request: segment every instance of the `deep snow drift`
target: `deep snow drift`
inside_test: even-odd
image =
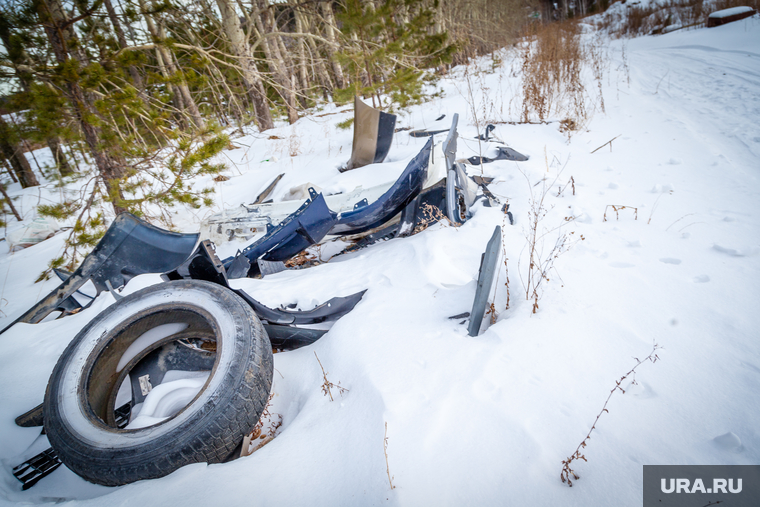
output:
[[[388,241],[315,267],[235,283],[269,306],[294,303],[305,309],[333,297],[369,289],[361,302],[313,346],[276,355],[272,410],[283,417],[276,439],[250,456],[225,465],[190,465],[167,477],[118,488],[95,487],[62,468],[25,493],[9,469],[41,449],[29,449],[40,429],[15,427],[14,418],[42,401],[48,377],[61,351],[85,323],[114,300],[102,294],[91,309],[60,321],[17,326],[0,337],[0,504],[70,501],[68,505],[640,505],[643,464],[760,464],[758,384],[760,380],[760,123],[760,20],[757,16],[729,25],[609,43],[610,65],[604,80],[605,113],[600,112],[568,141],[556,122],[542,125],[497,125],[495,134],[531,159],[525,163],[499,162],[482,166],[494,194],[509,204],[517,222],[511,227],[499,209],[478,207],[473,218],[458,229],[441,223],[413,237]],[[387,163],[340,174],[336,167],[350,156],[351,132],[335,128],[351,111],[330,107],[334,115],[304,117],[295,125],[234,140],[239,149],[224,152],[231,180],[216,184],[218,207],[198,213],[179,212],[175,221],[185,232],[195,231],[202,216],[252,200],[278,173],[286,172],[273,197],[280,200],[292,187],[309,182],[333,192],[392,181],[425,141],[397,133]],[[447,129],[452,113],[460,113],[459,158],[489,152],[476,141],[474,110],[479,121],[516,120],[508,111],[518,85],[507,56],[499,69],[474,78],[475,93],[469,94],[460,69],[441,81],[444,95],[399,117],[400,126]],[[62,249],[64,233],[13,255],[0,243],[3,327],[57,284],[32,284],[44,265]],[[474,339],[453,316],[470,310],[481,254],[496,224],[503,226],[511,306],[506,310],[505,268],[497,281],[496,322]],[[531,193],[536,196],[549,184],[541,230],[560,229],[545,236],[546,254],[559,234],[567,233],[573,247],[558,257],[535,315],[521,282],[527,271],[525,246]],[[570,488],[560,482],[561,463],[583,440],[616,380],[648,354],[656,342],[660,361],[642,364],[610,402],[584,452],[588,461],[572,464],[581,478]],[[27,221],[31,221],[39,190],[10,187]],[[332,402],[321,393],[322,376],[315,351],[332,381],[349,390]],[[133,279],[126,293],[158,281],[155,275]],[[387,422],[387,462],[395,490],[390,487],[382,445]],[[43,199],[56,197],[52,188],[40,190]],[[572,177],[576,186],[559,191]],[[611,145],[590,153],[617,135]],[[273,132],[284,140],[266,140]]]

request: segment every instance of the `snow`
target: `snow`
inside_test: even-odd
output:
[[[499,209],[475,205],[473,218],[459,228],[438,224],[417,235],[381,243],[308,269],[237,281],[236,285],[270,307],[295,303],[304,310],[328,299],[368,289],[362,301],[313,346],[276,355],[271,412],[283,417],[275,439],[251,455],[227,464],[187,466],[166,477],[117,488],[94,487],[62,468],[24,493],[9,469],[27,458],[40,429],[15,427],[14,418],[42,401],[49,374],[63,348],[89,320],[115,300],[102,293],[90,309],[59,321],[15,326],[0,337],[0,504],[44,504],[67,499],[67,505],[504,505],[642,505],[642,464],[757,464],[760,460],[758,384],[760,377],[760,313],[760,173],[760,21],[755,17],[722,26],[607,43],[611,62],[603,84],[606,112],[599,112],[568,140],[557,124],[498,124],[494,134],[531,159],[526,162],[496,162],[482,167],[495,196],[508,203],[517,223],[511,227]],[[252,200],[277,174],[286,173],[272,195],[276,201],[305,181],[335,192],[392,181],[425,142],[399,132],[376,180],[368,171],[337,172],[350,155],[352,132],[335,128],[351,111],[330,106],[291,125],[233,140],[240,148],[225,152],[230,181],[216,183],[217,207],[199,212],[179,211],[175,222],[187,233],[198,229],[201,218]],[[453,113],[460,113],[458,158],[487,153],[488,146],[475,140],[476,122],[518,119],[509,109],[518,86],[507,54],[500,68],[475,76],[471,95],[460,68],[440,82],[444,95],[400,115],[398,126],[446,129]],[[0,243],[3,328],[58,283],[32,284],[42,267],[62,250],[64,234],[12,254]],[[557,258],[535,315],[525,296],[529,199],[549,185],[542,228],[571,234],[572,247]],[[466,326],[448,317],[471,310],[481,254],[496,225],[502,225],[509,280],[509,310],[503,268],[495,285],[496,322],[476,337],[467,337]],[[562,463],[585,437],[616,381],[650,353],[656,342],[660,361],[643,363],[611,398],[583,452],[588,461],[572,463],[580,478],[570,489],[559,480]],[[52,200],[60,190],[9,188],[28,223],[39,195]],[[332,382],[349,390],[331,401],[320,392],[324,380],[315,352]],[[159,281],[152,275],[133,278],[125,293]],[[557,236],[555,231],[545,236],[546,254]],[[387,466],[383,446],[387,423]]]

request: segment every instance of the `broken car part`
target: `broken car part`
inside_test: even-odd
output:
[[[188,280],[201,280],[214,283],[233,291],[249,305],[263,323],[274,349],[291,350],[313,343],[327,332],[325,330],[297,327],[337,320],[351,311],[362,298],[366,290],[344,297],[335,297],[311,310],[303,311],[270,308],[257,301],[242,289],[229,288],[227,275],[223,264],[216,255],[213,244],[205,239],[198,246],[193,254],[175,270],[162,275],[165,281]],[[43,426],[43,405],[40,405],[16,418],[16,425],[24,427]],[[65,271],[58,274],[66,281]]]
[[[387,223],[398,213],[404,209],[400,222],[407,224],[401,227],[403,234],[412,233],[408,226],[414,222],[421,200],[417,199],[423,189],[430,190],[447,177],[448,170],[453,163],[456,153],[458,114],[454,114],[447,138],[441,143],[434,146],[431,138],[425,145],[415,158],[410,161],[404,171],[390,188],[375,201],[370,204],[363,202],[357,203],[354,211],[338,214],[336,222],[329,234],[354,235],[370,231]]]
[[[489,163],[500,160],[519,161],[526,161],[530,158],[522,154],[511,148],[504,146],[499,146],[497,155],[493,158],[474,156],[463,160],[472,165],[477,165]]]
[[[259,318],[271,324],[292,325],[307,325],[336,320],[350,312],[362,298],[366,290],[344,297],[335,297],[311,310],[306,311],[275,309],[267,307],[256,300],[242,290],[235,290],[254,310]]]
[[[381,241],[386,241],[398,237],[406,237],[412,235],[423,223],[428,226],[438,222],[440,218],[446,217],[446,184],[447,180],[443,180],[432,187],[425,190],[409,203],[395,219],[386,222],[383,226],[355,236],[344,236],[344,238],[355,242],[342,253],[353,252]],[[423,210],[431,210],[436,208],[440,213],[432,213]]]
[[[430,159],[430,152],[432,148],[432,141],[428,141],[416,157],[411,160],[404,171],[391,188],[371,204],[363,201],[356,204],[353,211],[339,214],[336,218],[334,225],[330,228],[329,233],[334,235],[341,234],[357,234],[381,225],[399,212],[417,196],[422,189],[427,177],[427,169]]]
[[[440,129],[436,130],[420,130],[410,131],[409,134],[412,137],[418,138],[427,137],[431,137],[431,136],[446,132],[449,130],[447,129]]]
[[[213,215],[203,220],[200,227],[202,239],[211,239],[217,246],[225,242],[237,238],[249,241],[259,235],[269,227],[274,227],[298,210],[304,204],[304,200],[294,200],[269,203],[242,205],[235,209],[230,209]],[[340,213],[353,210],[355,204],[365,199],[370,202],[375,200],[382,195],[392,186],[392,182],[365,189],[361,185],[350,192],[325,196],[325,201],[329,209],[336,213]]]
[[[354,104],[353,143],[351,157],[344,171],[346,171],[374,163],[382,162],[388,154],[392,141],[396,119],[396,115],[382,112],[367,105],[355,95]]]
[[[22,482],[22,490],[26,490],[34,486],[37,482],[57,469],[62,464],[56,453],[55,449],[49,448],[44,451],[36,455],[23,463],[13,467],[12,473],[18,480]]]
[[[165,272],[174,268],[187,258],[193,250],[198,238],[198,234],[182,234],[166,231],[151,225],[128,213],[118,215],[103,237],[74,273],[57,288],[2,330],[0,335],[17,323],[38,323],[55,310],[67,310],[62,304],[90,279],[93,283],[98,294],[103,291],[121,287],[132,278],[140,274]]]
[[[263,231],[268,231],[299,210],[303,205],[303,201],[284,201],[275,203],[243,205],[236,209],[226,210],[206,218],[201,225],[201,234],[203,239],[211,239],[217,245],[236,238],[251,240]],[[382,201],[375,206],[380,207],[383,200],[389,199],[391,209],[395,208],[394,203],[398,201],[404,201],[410,197],[401,193],[404,189],[411,190],[405,180],[408,174],[406,170],[395,182],[390,182],[365,189],[360,186],[349,192],[324,197],[327,207],[338,217],[345,216],[355,211],[365,203],[369,204]],[[417,170],[426,173],[423,189],[428,189],[447,177],[447,173],[456,156],[456,133],[458,114],[455,113],[446,140],[433,146],[428,152],[430,158],[426,165],[418,164]],[[245,276],[235,272],[227,265],[230,278]],[[405,169],[410,170],[411,161]],[[371,210],[364,210],[365,215]],[[382,216],[378,221],[383,223]],[[384,220],[390,220],[393,215]],[[339,234],[349,234],[345,231]]]
[[[440,147],[433,150],[432,141],[428,141],[419,153],[409,163],[404,171],[392,185],[377,187],[386,189],[370,203],[367,197],[356,203],[347,211],[335,213],[328,208],[325,197],[310,190],[311,197],[289,216],[273,227],[267,224],[267,233],[234,257],[227,257],[223,262],[229,278],[254,277],[260,274],[258,260],[275,261],[284,261],[308,247],[321,241],[326,234],[335,235],[359,234],[380,226],[393,218],[417,196],[425,184],[432,180],[445,177],[446,157]],[[436,160],[430,153],[434,151],[439,153]]]
[[[505,203],[505,204],[502,209],[502,212],[507,215],[510,225],[514,225],[514,219],[513,215],[509,209],[510,206],[509,203]]]
[[[479,334],[493,282],[499,257],[499,248],[501,241],[501,227],[497,225],[483,255],[482,253],[478,277],[476,292],[470,316],[470,320],[468,328],[468,334],[473,337]]]
[[[281,179],[282,179],[285,173],[282,173],[276,177],[257,197],[252,204],[261,204],[267,199]]]
[[[455,170],[451,169],[447,178],[446,201],[446,211],[447,217],[452,224],[456,226],[462,225],[467,218],[467,209],[464,203],[464,200],[457,188],[457,174]]]
[[[328,330],[288,326],[263,324],[268,335],[273,349],[280,350],[294,350],[311,344],[315,342],[328,332]]]
[[[187,464],[199,462],[217,463],[226,460],[255,425],[265,407],[271,386],[273,369],[271,345],[258,318],[247,303],[231,291],[210,282],[181,280],[152,286],[130,295],[112,305],[92,320],[69,344],[53,370],[45,397],[44,408],[45,428],[52,447],[67,467],[90,482],[110,486],[164,476]],[[165,371],[160,385],[157,373],[141,364],[159,364],[151,359],[156,353],[191,371]],[[125,401],[131,405],[130,425],[120,429],[115,411]],[[197,356],[197,364],[191,365],[190,356]]]
[[[320,305],[310,310],[305,311],[278,309],[269,308],[256,300],[243,290],[229,287],[227,274],[224,265],[217,257],[211,242],[204,240],[200,244],[192,256],[174,271],[164,275],[167,280],[189,279],[196,280],[203,280],[219,284],[233,291],[245,300],[261,320],[268,324],[285,326],[300,325],[307,325],[337,320],[351,311],[362,298],[366,290],[344,297],[335,297]],[[277,337],[281,338],[286,336],[287,330],[276,330]],[[297,328],[287,327],[294,333],[298,332]],[[281,346],[276,348],[286,348]]]
[[[309,246],[317,243],[325,236],[334,224],[334,216],[329,209],[322,194],[318,195],[310,188],[312,198],[308,200],[294,213],[274,227],[269,227],[266,235],[246,248],[235,257],[226,258],[223,262],[228,269],[236,258],[245,257],[250,265],[247,272],[244,276],[252,277],[258,275],[258,265],[256,261],[260,258],[272,261],[284,261],[300,252]],[[229,272],[230,279],[237,277],[238,273]]]

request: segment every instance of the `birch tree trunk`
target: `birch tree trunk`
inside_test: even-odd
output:
[[[4,156],[0,158],[0,164],[6,171],[10,177],[13,183],[18,183],[18,180],[14,172],[11,167],[9,167],[7,160]]]
[[[258,126],[263,131],[274,127],[270,109],[266,100],[266,92],[259,72],[254,59],[246,36],[241,27],[240,20],[235,10],[231,0],[217,0],[217,4],[221,13],[224,32],[229,40],[231,48],[238,61],[243,77],[247,92],[254,107],[254,112]]]
[[[306,59],[306,43],[302,37],[297,40],[298,52],[297,56],[298,74],[300,85],[299,87],[301,91],[301,101],[302,107],[306,107],[303,96],[304,91],[310,88],[308,76],[308,69]],[[293,11],[296,24],[296,32],[300,34],[305,32],[305,28],[304,17],[298,5],[293,6]]]
[[[196,127],[200,129],[205,128],[205,123],[199,112],[197,105],[191,95],[184,78],[180,78],[179,82],[176,86],[181,98],[181,107],[188,113]],[[139,0],[139,6],[145,18],[148,30],[152,37],[157,43],[165,38],[163,31],[161,27],[157,27],[155,21],[149,13],[145,4],[145,0]],[[178,70],[171,53],[164,45],[158,45],[157,52],[160,57],[159,64],[163,66],[168,76],[173,76],[177,74]]]
[[[275,80],[279,87],[278,92],[285,102],[289,123],[292,124],[298,120],[298,116],[296,106],[296,94],[291,80],[284,66],[284,60],[276,40],[271,40],[267,35],[275,31],[276,28],[273,15],[269,9],[267,0],[256,0],[258,15],[253,16],[258,30],[262,38],[262,44],[268,63],[274,74]]]
[[[17,220],[17,221],[21,222],[22,218],[17,210],[14,205],[10,196],[7,194],[5,185],[0,182],[0,193],[3,197],[5,201],[8,205],[12,213]]]
[[[320,84],[326,92],[332,93],[334,89],[334,85],[326,66],[325,61],[312,37],[306,37],[306,42],[309,53],[309,60],[311,63],[313,75],[316,75]],[[302,30],[306,33],[317,33],[317,27],[308,16],[301,14]]]
[[[342,89],[346,87],[347,83],[340,63],[336,60],[335,56],[337,44],[335,31],[336,23],[331,3],[329,2],[322,2],[320,3],[325,23],[325,31],[326,39],[330,42],[327,46],[327,50],[332,66],[335,77],[337,87]]]

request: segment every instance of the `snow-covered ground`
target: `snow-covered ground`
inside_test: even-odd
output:
[[[272,410],[283,417],[277,437],[251,456],[221,465],[195,464],[163,478],[112,489],[88,484],[63,467],[25,493],[9,469],[29,456],[40,429],[15,427],[14,418],[42,401],[48,377],[61,351],[85,323],[114,300],[102,294],[91,309],[60,321],[14,327],[0,338],[0,504],[69,501],[68,505],[564,505],[641,505],[642,464],[760,464],[760,404],[757,393],[760,376],[760,23],[758,16],[724,26],[629,40],[609,42],[610,66],[604,80],[605,113],[599,112],[569,142],[556,123],[537,125],[498,124],[495,134],[531,159],[526,162],[499,162],[482,166],[496,196],[509,202],[516,221],[511,227],[499,209],[478,207],[473,218],[458,229],[441,223],[413,237],[388,241],[309,269],[235,282],[272,307],[295,302],[304,309],[327,299],[369,289],[361,302],[313,346],[276,355]],[[286,172],[274,195],[276,201],[297,185],[310,182],[331,193],[393,180],[425,141],[397,133],[387,163],[341,174],[336,167],[350,156],[351,132],[334,127],[352,113],[331,107],[292,126],[233,140],[239,148],[225,152],[230,180],[216,184],[219,209],[250,201],[279,173]],[[479,153],[474,120],[507,120],[516,84],[506,57],[501,68],[470,81],[477,88],[471,95],[460,70],[441,82],[445,95],[400,116],[399,126],[446,129],[453,113],[460,113],[460,158]],[[56,285],[55,281],[32,284],[44,265],[62,250],[63,233],[33,247],[10,255],[0,242],[3,327]],[[546,254],[559,234],[568,234],[573,246],[557,258],[535,315],[525,298],[526,238],[531,194],[538,197],[544,185],[551,185],[539,231],[561,228],[545,236]],[[506,270],[501,268],[495,298],[496,322],[475,338],[452,316],[471,309],[481,253],[495,226],[503,225],[510,305],[507,310]],[[571,465],[581,478],[570,489],[559,480],[562,464],[586,435],[616,382],[656,345],[660,361],[643,363],[610,400],[583,452],[588,461]],[[11,188],[27,221],[33,219],[33,206],[59,191]],[[332,382],[349,390],[332,402],[321,393],[322,375],[315,351]],[[180,211],[175,222],[185,231],[197,230],[202,215]],[[148,274],[130,282],[127,293],[159,280]],[[387,467],[383,447],[387,423]]]

